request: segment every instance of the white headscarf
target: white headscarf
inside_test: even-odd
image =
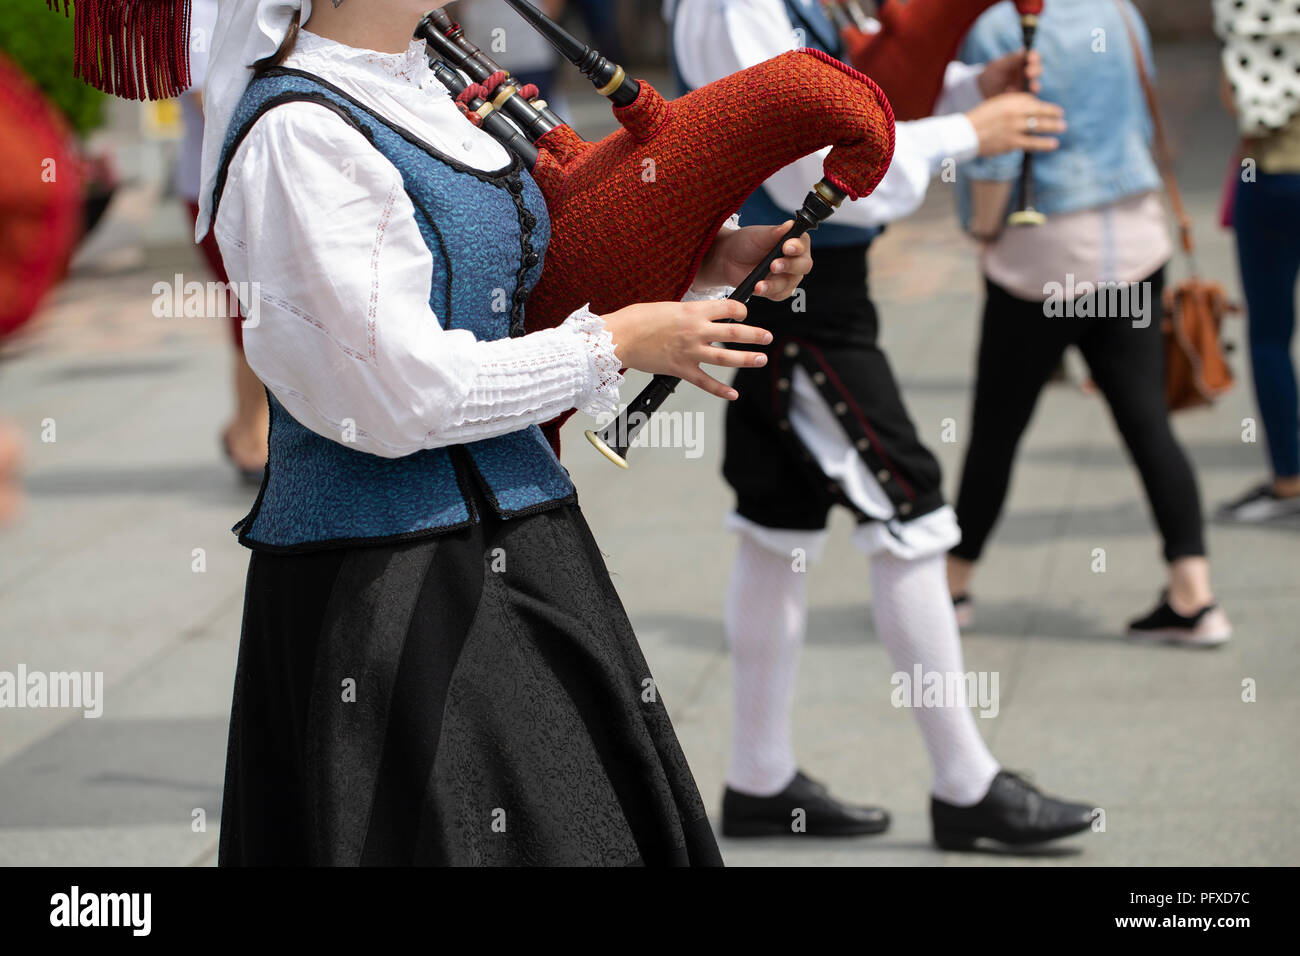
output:
[[[199,214],[196,224],[195,241],[200,241],[207,233],[212,212],[212,196],[223,146],[233,113],[252,77],[251,64],[273,54],[284,40],[295,14],[301,10],[301,22],[305,24],[311,13],[311,0],[219,0],[219,12],[212,42],[204,92],[205,127],[202,154]]]

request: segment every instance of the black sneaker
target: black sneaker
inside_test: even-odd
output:
[[[1239,498],[1221,505],[1216,512],[1216,517],[1221,520],[1245,523],[1259,523],[1274,520],[1300,516],[1300,496],[1286,497],[1279,496],[1274,490],[1271,483],[1265,483],[1251,490]]]
[[[1179,614],[1169,605],[1167,592],[1162,592],[1160,604],[1149,614],[1130,623],[1129,634],[1130,638],[1193,646],[1216,646],[1230,639],[1232,632],[1230,621],[1216,602],[1202,608],[1190,617]]]
[[[1043,843],[1081,832],[1091,826],[1094,814],[1092,806],[1062,800],[1045,795],[1024,777],[1011,771],[1000,770],[982,801],[970,807],[956,806],[931,796],[931,813],[934,841],[942,850],[973,851],[982,840],[1019,847]]]
[[[721,826],[722,834],[727,837],[774,836],[850,836],[882,833],[891,824],[888,812],[880,808],[847,804],[833,797],[825,786],[809,778],[801,772],[797,772],[792,782],[780,794],[764,797],[750,795],[728,788],[724,792]]]

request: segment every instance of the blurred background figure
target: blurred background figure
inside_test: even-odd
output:
[[[1300,401],[1291,347],[1296,325],[1296,287],[1300,264],[1300,6],[1268,0],[1214,0],[1215,30],[1223,44],[1224,102],[1236,118],[1241,138],[1238,170],[1231,181],[1236,191],[1231,215],[1236,232],[1239,268],[1248,310],[1250,356],[1256,396],[1268,448],[1273,477],[1218,509],[1220,518],[1248,522],[1263,522],[1300,514]]]
[[[81,174],[73,133],[55,107],[17,64],[0,52],[0,154],[6,174],[0,178],[0,335],[9,334],[31,317],[46,294],[63,276],[74,245],[81,232]]]
[[[567,115],[556,84],[557,54],[552,46],[523,20],[504,0],[459,0],[447,7],[450,15],[460,23],[469,39],[482,48],[522,83],[537,85],[541,95],[560,115]],[[543,0],[536,4],[555,20],[563,14],[564,0]]]
[[[243,481],[251,485],[260,485],[268,456],[269,413],[264,387],[250,368],[244,355],[242,335],[242,317],[234,293],[228,293],[234,368],[233,381],[234,413],[221,434],[220,442],[225,455]],[[202,92],[218,9],[218,0],[192,0],[190,45],[191,87],[180,99],[184,128],[174,179],[177,195],[188,204],[191,219],[197,219],[204,120]],[[228,282],[221,254],[210,231],[199,244],[204,259],[218,281],[224,284]]]
[[[572,6],[581,18],[591,35],[595,45],[602,53],[615,62],[623,63],[626,58],[618,27],[618,10],[621,4],[615,0],[573,0]],[[653,23],[653,12],[646,9],[646,4],[642,4],[641,15]],[[562,0],[554,6],[563,7]]]
[[[82,176],[73,132],[59,111],[16,63],[0,51],[0,166],[6,173],[0,180],[0,339],[9,336],[33,316],[44,297],[63,276],[82,227]],[[15,518],[22,500],[20,480],[22,448],[21,435],[7,421],[0,421],[0,526]]]
[[[1199,489],[1188,458],[1172,431],[1165,394],[1161,299],[1166,265],[1173,253],[1159,192],[1161,178],[1150,150],[1152,130],[1134,47],[1140,46],[1148,75],[1154,75],[1149,38],[1137,9],[1127,0],[1054,0],[1039,19],[1037,45],[1043,60],[1042,98],[1063,105],[1070,124],[1057,152],[1038,157],[1032,167],[1038,209],[1049,217],[1043,226],[1002,228],[1009,210],[1019,207],[1014,184],[1024,162],[1019,153],[974,160],[957,176],[963,226],[985,242],[981,260],[986,286],[971,429],[956,507],[963,540],[949,553],[949,591],[969,624],[973,610],[969,590],[974,568],[1003,509],[1017,450],[1042,390],[1069,344],[1080,348],[1138,470],[1163,541],[1168,585],[1154,610],[1129,624],[1129,635],[1189,644],[1215,644],[1227,640],[1232,630],[1211,589]],[[1143,290],[1146,312],[1142,317],[1049,316],[1044,303],[1053,284],[1072,289],[1083,283],[1121,283]],[[973,63],[991,61],[1021,47],[1023,34],[1013,5],[1004,2],[978,19],[964,43],[960,58]],[[1103,54],[1078,40],[1098,30],[1109,38]]]

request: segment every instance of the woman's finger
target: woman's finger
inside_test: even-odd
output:
[[[1030,136],[1026,135],[1018,137],[1018,144],[1015,149],[1032,152],[1049,152],[1059,147],[1059,140],[1053,137],[1041,136]]]
[[[711,322],[719,322],[725,320],[730,320],[738,323],[743,321],[747,315],[747,309],[744,303],[729,299],[719,299],[715,300],[706,300],[683,303],[688,315]]]
[[[765,329],[741,323],[734,324],[710,324],[699,329],[700,341],[706,343],[719,342],[756,345],[766,345],[772,341],[772,334]]]
[[[735,389],[712,377],[697,366],[683,370],[684,374],[679,376],[683,380],[710,394],[728,401],[734,400],[739,396]]]
[[[791,296],[799,284],[799,277],[794,277],[762,282],[756,289],[755,294],[770,301],[783,301]]]
[[[766,366],[768,357],[762,352],[737,349],[728,349],[713,347],[705,348],[700,357],[701,364],[733,368],[756,368]]]

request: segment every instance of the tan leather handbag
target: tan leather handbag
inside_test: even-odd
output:
[[[1222,285],[1199,277],[1192,228],[1174,172],[1162,115],[1154,88],[1145,66],[1140,44],[1123,0],[1116,0],[1125,23],[1154,127],[1155,155],[1180,233],[1180,243],[1188,265],[1188,278],[1165,288],[1163,328],[1166,342],[1166,394],[1169,408],[1174,411],[1211,404],[1231,388],[1235,381],[1220,338],[1223,317],[1241,310],[1230,302]]]

